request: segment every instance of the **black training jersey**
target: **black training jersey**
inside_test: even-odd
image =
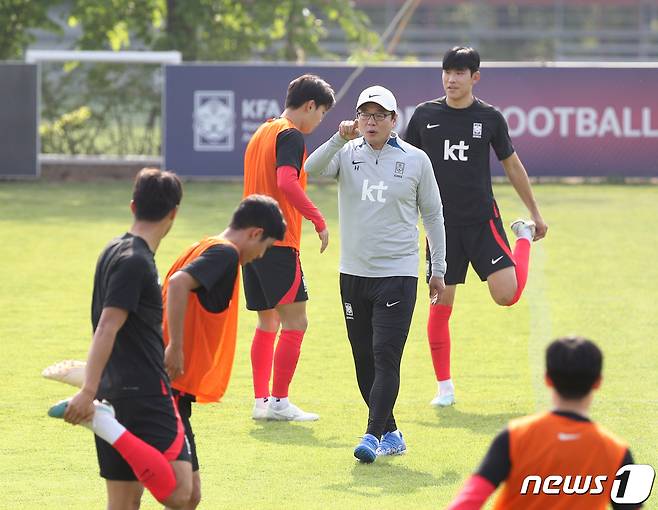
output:
[[[469,107],[462,109],[452,108],[446,104],[446,97],[419,104],[410,120],[406,132],[405,140],[426,152],[431,160],[443,203],[445,224],[458,226],[487,222],[492,216],[495,204],[491,183],[489,156],[489,145],[493,148],[499,160],[506,159],[515,152],[508,131],[507,124],[502,114],[494,107],[476,98]]]
[[[305,153],[305,142],[302,134],[298,129],[290,128],[278,133],[276,140],[276,167],[289,166],[296,168],[298,171],[298,175],[302,167]]]
[[[202,285],[194,291],[198,297],[201,304],[205,310],[211,313],[220,313],[227,309],[232,297],[239,264],[239,256],[235,248],[230,245],[223,244],[210,247],[182,269],[196,279]]]
[[[98,260],[95,274],[92,307],[92,323],[94,332],[98,325],[103,308],[114,307],[129,311],[127,319],[118,332],[110,357],[102,375],[97,397],[106,399],[151,395],[160,395],[168,393],[169,383],[164,367],[164,346],[162,336],[162,298],[153,254],[143,239],[126,232],[122,237],[114,239],[105,247]]]

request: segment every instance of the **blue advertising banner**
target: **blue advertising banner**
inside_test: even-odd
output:
[[[531,176],[658,176],[658,104],[655,100],[655,92],[658,88],[658,67],[519,67],[483,66],[481,80],[475,87],[476,96],[498,107],[506,118],[515,147]],[[443,95],[440,69],[436,66],[377,66],[358,69],[352,66],[316,66],[227,64],[215,65],[186,64],[165,66],[164,155],[166,167],[186,176],[209,177],[241,176],[243,172],[243,154],[251,135],[264,120],[278,115],[283,111],[287,86],[291,80],[304,73],[317,74],[330,83],[336,92],[350,84],[343,96],[312,135],[305,137],[309,153],[333,134],[342,120],[354,118],[356,100],[360,91],[376,83],[391,89],[397,98],[400,113],[396,130],[403,134],[407,123],[417,104]],[[502,165],[493,163],[493,175],[502,175]]]

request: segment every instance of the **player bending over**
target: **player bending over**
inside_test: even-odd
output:
[[[165,358],[165,366],[171,378],[173,391],[190,445],[193,476],[192,496],[184,510],[194,510],[201,500],[199,465],[193,431],[191,426],[192,402],[206,403],[219,401],[227,388],[233,363],[237,334],[239,283],[239,267],[262,257],[275,241],[283,239],[286,228],[281,212],[275,200],[264,195],[251,195],[242,200],[231,220],[229,227],[220,234],[203,239],[186,249],[171,267],[163,285]]]

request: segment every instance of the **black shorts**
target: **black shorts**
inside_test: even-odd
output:
[[[183,425],[175,405],[173,397],[169,395],[158,395],[146,397],[116,399],[110,402],[114,408],[116,418],[128,431],[163,453],[169,461],[177,460],[190,461],[191,456]],[[100,476],[108,480],[121,481],[136,481],[137,477],[130,466],[112,446],[98,436],[94,436],[100,470]]]
[[[244,266],[243,271],[243,282],[247,309],[257,311],[273,309],[278,305],[309,300],[298,251],[289,247],[274,246],[266,251],[264,257]]]
[[[501,217],[497,215],[486,222],[474,225],[460,226],[446,226],[446,258],[447,270],[444,279],[446,285],[453,285],[464,283],[470,262],[481,280],[485,281],[490,275],[501,269],[515,265],[508,241],[505,232]],[[426,251],[427,271],[426,278],[427,282],[431,273],[431,263],[428,245]]]
[[[192,402],[196,401],[196,396],[184,393],[172,388],[172,390],[183,425],[185,433],[190,449],[192,468],[193,472],[199,471],[199,466],[196,448],[195,436],[191,426],[190,420],[192,413]]]

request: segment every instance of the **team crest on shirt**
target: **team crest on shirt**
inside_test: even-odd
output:
[[[482,123],[473,122],[473,132],[472,137],[475,138],[482,138]]]
[[[403,162],[396,162],[395,170],[394,172],[394,176],[399,178],[403,178],[405,163]]]

